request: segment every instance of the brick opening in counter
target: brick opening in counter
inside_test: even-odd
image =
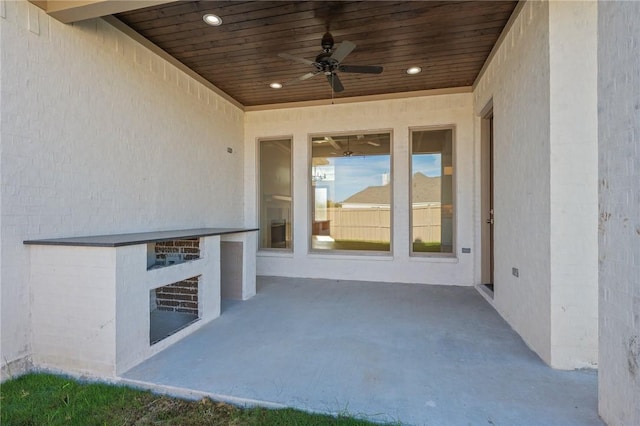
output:
[[[200,276],[198,275],[181,281],[154,289],[150,291],[150,344],[154,344],[199,320],[200,314],[198,295],[198,289]]]

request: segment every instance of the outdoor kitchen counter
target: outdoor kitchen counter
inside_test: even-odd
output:
[[[142,244],[180,239],[185,239],[224,235],[257,231],[257,228],[199,228],[195,229],[176,230],[121,234],[75,237],[60,238],[33,240],[26,240],[23,244],[30,245],[48,245],[71,246],[106,247],[118,247],[122,246]]]
[[[23,241],[28,248],[32,305],[33,363],[42,367],[73,373],[104,377],[117,377],[129,369],[197,330],[220,315],[222,298],[246,300],[256,295],[256,274],[257,228],[198,228],[192,229],[35,240]]]

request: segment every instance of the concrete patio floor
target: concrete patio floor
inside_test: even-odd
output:
[[[215,399],[250,405],[287,406],[315,412],[346,413],[374,421],[419,425],[602,425],[597,413],[597,375],[595,371],[557,371],[546,366],[473,288],[268,277],[258,277],[258,295],[245,302],[225,301],[221,317],[123,375],[123,381],[174,394],[210,395]]]

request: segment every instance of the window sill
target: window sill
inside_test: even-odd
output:
[[[293,251],[291,250],[275,251],[277,250],[262,250],[257,252],[257,257],[274,257],[289,258],[293,258]]]
[[[394,256],[389,254],[373,254],[364,252],[360,252],[357,254],[350,254],[342,252],[329,253],[313,252],[307,253],[307,257],[311,259],[321,259],[344,260],[377,261],[394,261]]]
[[[455,256],[435,256],[431,255],[431,256],[426,255],[424,256],[409,256],[409,262],[432,263],[459,263],[459,258]]]

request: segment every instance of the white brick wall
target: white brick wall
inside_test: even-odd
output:
[[[118,247],[96,247],[30,246],[31,277],[31,311],[32,359],[36,366],[78,374],[106,377],[115,377],[203,326],[220,315],[220,236],[211,236],[202,238],[204,256],[200,259],[163,268],[147,270],[147,244]],[[194,276],[199,276],[198,293],[199,321],[151,346],[149,341],[150,319],[149,305],[150,291]]]
[[[475,273],[478,268],[479,256],[474,249],[471,254],[460,254],[461,247],[476,247],[475,214],[476,197],[474,177],[475,172],[473,99],[470,93],[424,97],[251,112],[246,112],[245,145],[246,218],[248,226],[258,224],[257,199],[257,139],[289,135],[293,136],[293,200],[294,254],[258,253],[257,274],[302,277],[461,285],[477,284]],[[392,129],[393,169],[393,256],[340,256],[321,254],[309,254],[309,154],[308,135],[326,132],[341,132]],[[418,258],[409,256],[410,239],[409,228],[409,128],[413,127],[455,125],[455,163],[456,237],[457,258]]]
[[[2,331],[2,365],[28,359],[30,353],[28,251],[21,241],[29,239],[213,226],[243,226],[243,112],[208,89],[101,20],[91,20],[69,25],[59,23],[28,2],[0,1],[0,76],[2,100],[0,114],[0,199]],[[233,154],[227,154],[226,147],[233,147]]]
[[[551,363],[554,367],[567,369],[596,366],[598,347],[597,213],[598,209],[597,188],[597,3],[592,1],[569,2],[552,0],[549,4],[550,58],[551,69],[550,82],[550,195],[551,329]]]
[[[598,13],[598,38],[599,182],[600,224],[599,228],[600,332],[599,363],[599,411],[603,419],[611,426],[640,424],[640,24],[640,2],[600,2]]]
[[[32,294],[29,309],[31,313],[33,363],[41,367],[55,368],[63,371],[111,376],[115,375],[116,359],[116,253],[116,249],[67,247],[33,246],[30,250],[31,272],[30,279]]]
[[[494,115],[494,205],[495,215],[494,236],[495,240],[494,305],[500,313],[523,338],[548,364],[551,360],[550,333],[550,260],[549,255],[550,223],[550,64],[549,59],[548,4],[543,2],[527,2],[474,90],[475,106],[477,115],[492,99]],[[512,276],[512,266],[519,269],[519,278]]]
[[[495,286],[494,303],[499,312],[543,359],[553,367],[567,369],[596,366],[597,362],[597,280],[596,217],[597,213],[596,114],[596,29],[597,6],[595,2],[530,2],[526,3],[478,84],[474,93],[477,114],[492,100],[494,110]],[[519,268],[519,278],[511,274],[512,267]]]

